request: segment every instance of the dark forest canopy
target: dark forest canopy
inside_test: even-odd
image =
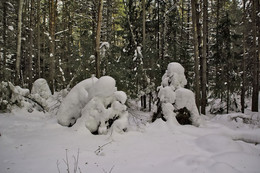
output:
[[[259,73],[259,62],[260,8],[258,0],[162,0],[78,0],[74,1],[68,0],[1,0],[0,5],[0,52],[1,59],[0,77],[1,81],[8,81],[27,88],[31,88],[32,82],[39,78],[46,78],[53,91],[73,86],[80,81],[96,73],[98,67],[100,75],[110,75],[116,79],[118,88],[127,92],[129,96],[134,97],[141,95],[151,95],[160,84],[161,78],[170,62],[179,62],[184,66],[188,82],[187,87],[195,91],[197,104],[204,114],[207,98],[219,98],[229,103],[232,94],[241,95],[241,105],[245,105],[244,97],[252,97],[252,110],[258,112]]]

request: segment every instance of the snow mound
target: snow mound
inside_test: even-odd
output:
[[[39,96],[45,99],[47,99],[52,95],[51,92],[51,91],[48,84],[46,80],[42,78],[40,78],[38,79],[34,82],[32,87],[31,94],[39,94]]]
[[[108,76],[104,76],[97,80],[98,81],[94,84],[93,88],[92,86],[89,93],[89,98],[87,99],[91,100],[94,97],[107,97],[112,95],[117,89],[115,86],[116,84],[115,80],[112,77]]]
[[[171,121],[178,125],[177,119],[180,124],[186,124],[191,122],[194,125],[199,126],[201,119],[195,103],[195,98],[194,93],[190,90],[183,88],[187,83],[186,78],[184,74],[185,71],[181,64],[175,62],[171,62],[168,66],[166,71],[162,78],[161,86],[157,88],[159,89],[158,96],[157,111],[154,115],[153,120],[157,118],[162,118]],[[189,119],[187,120],[180,121],[180,119]]]
[[[169,86],[170,85],[176,88],[183,87],[187,84],[187,81],[184,73],[185,71],[182,65],[178,63],[174,62],[173,62],[169,64],[168,65],[166,72],[163,76],[162,80],[164,85],[165,85],[166,80]]]
[[[122,91],[117,91],[116,85],[116,81],[112,77],[108,76],[104,76],[99,79],[95,78],[86,79],[74,87],[69,93],[62,103],[60,108],[58,112],[58,123],[64,126],[70,126],[74,125],[75,130],[84,129],[81,127],[86,127],[91,133],[96,134],[107,134],[110,128],[112,128],[112,130],[120,133],[126,131],[128,124],[128,115],[127,108],[125,104],[127,98],[126,94]]]
[[[0,110],[4,112],[8,112],[11,111],[13,106],[24,107],[26,104],[25,97],[27,97],[30,93],[29,89],[25,89],[20,87],[21,86],[15,86],[10,82],[4,82],[4,81],[0,83]]]
[[[58,123],[64,126],[72,126],[81,115],[81,109],[87,104],[89,95],[88,93],[89,91],[94,85],[98,79],[94,77],[87,79],[82,81],[72,88],[61,104],[57,114]]]
[[[216,115],[213,119],[212,117],[212,121],[220,123],[228,126],[235,129],[240,128],[251,129],[260,128],[260,115],[258,112],[254,113],[253,112],[249,114],[238,113],[234,113],[228,114]]]

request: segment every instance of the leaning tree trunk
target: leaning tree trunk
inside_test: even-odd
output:
[[[100,54],[100,45],[101,29],[102,20],[103,4],[103,0],[99,0],[98,16],[97,27],[96,37],[96,41],[95,45],[96,45],[95,51],[96,65],[96,76],[98,79],[101,75],[100,68],[100,61],[101,63]]]

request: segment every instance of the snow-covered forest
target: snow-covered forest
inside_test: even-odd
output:
[[[64,172],[69,173],[99,172],[108,173],[136,172],[145,173],[159,172],[210,173],[228,172],[233,173],[258,173],[260,169],[260,145],[259,80],[260,46],[259,42],[260,32],[260,2],[255,0],[87,0],[70,1],[66,0],[1,0],[0,5],[0,156],[0,173]]]

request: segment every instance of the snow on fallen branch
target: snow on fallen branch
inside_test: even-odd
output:
[[[230,133],[231,138],[236,141],[243,141],[243,142],[255,144],[255,145],[260,144],[260,129],[253,129],[255,130],[245,131],[233,131],[231,135]]]

